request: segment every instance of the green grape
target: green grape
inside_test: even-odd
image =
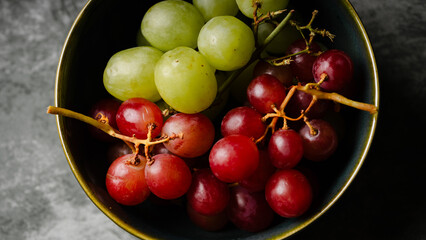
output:
[[[200,112],[208,108],[215,99],[217,91],[217,84],[215,76],[215,70],[211,67],[203,56],[192,48],[184,47],[178,47],[164,54],[157,63],[155,70],[155,83],[162,99],[174,109],[180,112],[191,114]]]
[[[300,34],[296,28],[290,25],[286,25],[276,36],[269,44],[266,48],[266,52],[272,55],[277,55],[279,56],[285,54],[288,47],[295,41],[300,38]],[[267,22],[265,22],[258,25],[258,40],[260,44],[263,44],[265,40],[275,28],[274,24]]]
[[[224,15],[235,16],[238,12],[238,7],[235,1],[236,0],[193,0],[193,2],[194,6],[198,8],[198,9],[204,17],[205,20],[207,21],[216,16],[226,16]]]
[[[285,9],[287,7],[289,0],[261,0],[261,6],[258,10],[258,13],[265,14],[269,12],[271,12]],[[254,10],[253,3],[254,0],[236,0],[236,2],[241,12],[246,16],[250,18],[253,18],[253,14]]]
[[[210,64],[210,65],[219,70],[228,71],[235,70],[245,65],[250,59],[252,53],[253,53],[255,46],[253,33],[250,28],[241,21],[232,16],[219,16],[213,18],[203,26],[198,37],[198,46],[199,50],[205,57]]]
[[[196,7],[187,2],[179,0],[166,0],[158,3],[151,7],[145,14],[142,21],[141,26],[142,33],[151,45],[163,51],[171,50],[179,46],[186,46],[192,48],[197,48],[197,38],[200,30],[205,22],[203,17]]]
[[[155,85],[154,78],[154,72],[156,63],[164,53],[152,47],[143,46],[141,47],[136,47],[120,51],[112,56],[109,60],[104,71],[103,78],[104,86],[109,93],[116,98],[124,101],[130,98],[138,97],[153,101],[157,101],[161,98]]]

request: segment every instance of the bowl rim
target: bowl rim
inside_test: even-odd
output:
[[[61,144],[71,170],[80,185],[88,197],[95,205],[99,209],[116,224],[120,227],[136,237],[149,240],[160,239],[139,231],[135,228],[121,219],[106,206],[99,201],[82,175],[76,167],[68,145],[65,140],[65,131],[62,125],[62,117],[57,115],[56,118],[56,123]],[[305,220],[300,224],[293,228],[270,238],[276,240],[286,238],[305,228],[329,210],[342,195],[353,181],[360,169],[366,158],[372,143],[378,120],[378,112],[371,116],[370,128],[367,140],[365,140],[366,144],[359,158],[356,167],[352,170],[349,178],[345,182],[338,192],[321,210]],[[358,31],[362,36],[363,41],[366,47],[369,59],[373,72],[371,73],[374,98],[372,104],[379,108],[379,79],[377,66],[372,46],[366,31],[359,16],[351,3],[347,0],[341,0],[341,1],[348,13],[354,21]],[[55,78],[55,106],[59,108],[59,91],[60,79],[66,53],[72,36],[80,21],[85,13],[93,4],[97,0],[88,0],[84,7],[80,11],[73,23],[69,31],[61,51]]]

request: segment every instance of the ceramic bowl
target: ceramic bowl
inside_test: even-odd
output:
[[[105,177],[108,165],[105,159],[106,145],[91,138],[86,124],[72,119],[57,116],[57,122],[60,139],[71,169],[86,194],[100,210],[118,225],[135,236],[144,239],[198,239],[283,239],[306,227],[327,211],[334,211],[331,207],[338,199],[353,180],[367,156],[377,123],[377,116],[355,109],[343,108],[341,112],[344,121],[340,121],[340,144],[337,151],[331,159],[320,164],[311,164],[319,183],[313,203],[308,212],[301,217],[293,219],[276,218],[272,226],[266,230],[256,233],[239,230],[231,225],[218,232],[206,232],[193,225],[187,217],[183,208],[152,204],[148,201],[136,207],[128,207],[118,204],[108,196],[105,185]],[[110,97],[103,86],[102,79],[104,67],[111,56],[118,51],[135,46],[136,35],[145,11],[156,2],[151,0],[137,1],[89,0],[76,19],[67,38],[61,55],[56,78],[55,105],[86,114],[93,103],[102,98]],[[354,78],[357,82],[356,100],[373,104],[378,106],[379,100],[378,74],[373,51],[366,32],[355,10],[347,0],[330,0],[326,1],[300,1],[293,7],[304,16],[307,20],[314,9],[320,10],[315,25],[327,29],[336,35],[334,43],[326,42],[330,47],[346,51],[353,58],[355,73]]]

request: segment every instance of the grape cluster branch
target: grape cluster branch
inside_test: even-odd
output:
[[[266,136],[270,129],[272,133],[274,133],[278,119],[282,118],[284,122],[282,129],[288,129],[287,120],[294,121],[298,121],[302,119],[308,125],[311,130],[311,135],[316,135],[316,131],[309,123],[309,121],[306,115],[314,104],[320,99],[329,100],[361,110],[369,112],[371,114],[376,114],[378,110],[376,106],[374,105],[356,101],[347,98],[337,93],[333,92],[324,92],[319,89],[320,83],[311,83],[303,86],[299,84],[297,85],[293,85],[289,90],[285,98],[281,104],[279,109],[272,105],[271,107],[274,111],[273,113],[269,113],[265,115],[262,119],[265,123],[270,117],[272,120],[268,125],[263,135],[259,139],[255,140],[255,143],[261,142]],[[294,95],[295,91],[301,91],[311,95],[312,99],[309,105],[306,110],[302,110],[300,116],[296,118],[291,118],[287,116],[286,117],[285,108],[293,95]]]
[[[148,130],[147,139],[139,139],[134,136],[130,137],[122,134],[117,130],[110,126],[104,116],[101,116],[99,120],[86,116],[80,113],[75,112],[64,108],[49,106],[47,110],[48,114],[58,115],[62,116],[76,119],[86,123],[102,131],[115,138],[123,140],[128,146],[132,149],[133,153],[139,153],[139,146],[142,145],[144,146],[144,152],[145,156],[148,161],[148,164],[152,164],[152,160],[149,153],[150,151],[150,147],[157,144],[164,143],[177,138],[183,138],[183,134],[174,134],[170,136],[164,135],[158,138],[151,138],[152,131],[156,126],[153,124],[148,125]]]

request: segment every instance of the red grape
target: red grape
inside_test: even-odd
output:
[[[263,60],[259,60],[257,64],[255,66],[253,72],[253,77],[256,77],[264,74],[268,74],[273,76],[277,78],[284,86],[289,87],[292,85],[293,81],[293,74],[291,69],[289,65],[276,66],[272,65],[267,62]]]
[[[191,221],[199,227],[207,231],[217,231],[225,227],[225,226],[228,222],[228,218],[225,211],[223,211],[217,214],[213,215],[205,215],[201,214],[196,211],[188,204],[187,205],[187,213]]]
[[[136,138],[145,139],[147,138],[148,130],[149,125],[154,124],[155,127],[152,132],[152,137],[156,137],[161,131],[163,124],[163,118],[162,113],[158,106],[151,102],[145,99],[141,98],[132,98],[123,102],[119,108],[117,112],[116,119],[119,131],[125,135],[130,136],[135,136]]]
[[[230,135],[237,134],[244,135],[251,138],[256,139],[260,138],[264,133],[266,129],[266,126],[262,120],[262,115],[251,107],[244,106],[242,107],[238,107],[231,110],[225,115],[222,121],[221,126],[221,132],[223,137]]]
[[[310,104],[312,100],[312,95],[301,91],[296,91],[290,100],[286,107],[285,112],[288,116],[295,118],[300,116],[302,110],[306,110]],[[322,118],[325,114],[332,106],[332,102],[328,100],[323,100],[319,99],[314,104],[306,114],[307,117],[311,119]]]
[[[132,152],[132,151],[128,145],[122,141],[117,141],[112,144],[109,147],[107,151],[107,160],[108,164],[110,164],[118,158],[124,155],[133,153]]]
[[[187,193],[187,197],[189,205],[196,211],[201,214],[206,215],[214,215],[219,213],[223,211],[226,207],[229,201],[229,190],[227,184],[217,179],[213,174],[210,169],[206,168],[207,169],[201,169],[193,173],[193,178],[191,186]]]
[[[151,192],[157,196],[164,199],[174,199],[184,195],[190,187],[191,183],[192,176],[190,170],[184,161],[178,157],[174,155],[170,154],[159,154],[152,157],[153,163],[146,166],[145,171],[145,176],[147,184]]]
[[[193,114],[178,113],[168,118],[164,124],[162,131],[162,133],[170,136],[173,134],[183,134],[183,138],[176,138],[165,143],[164,146],[171,152],[179,156],[187,158],[192,158],[200,156],[207,152],[213,144],[215,135],[214,127],[210,119],[201,113]]]
[[[239,185],[249,190],[254,192],[256,191],[260,191],[264,190],[266,184],[270,176],[274,173],[276,169],[272,164],[270,160],[269,156],[266,150],[260,150],[259,153],[259,163],[258,167],[254,173],[247,178],[239,182]]]
[[[280,106],[286,95],[286,90],[284,86],[278,79],[271,75],[263,74],[253,79],[250,83],[247,89],[247,96],[250,103],[256,110],[263,114],[274,112],[271,106],[273,105],[278,108]]]
[[[236,186],[231,189],[231,196],[229,205],[227,209],[228,217],[232,223],[233,223],[239,228],[247,231],[254,232],[258,232],[267,228],[271,224],[274,217],[274,212],[270,207],[265,199],[264,191],[258,192],[251,192],[244,188],[240,186]]]
[[[313,65],[312,70],[313,75],[316,82],[318,82],[323,78],[323,74],[326,74],[327,78],[320,86],[324,90],[332,92],[339,92],[345,89],[350,83],[352,79],[353,71],[353,64],[351,58],[344,52],[336,49],[332,49],[324,52],[317,58]]]
[[[317,57],[311,54],[304,53],[295,56],[291,62],[290,65],[293,73],[297,78],[300,82],[304,83],[313,82],[312,68],[313,64]],[[287,54],[293,54],[301,51],[306,49],[306,44],[304,39],[299,39],[294,42],[287,50]],[[317,43],[313,42],[310,46],[311,52],[315,53],[321,51],[320,47]]]
[[[276,167],[281,169],[288,168],[292,168],[298,164],[303,156],[303,145],[302,140],[299,134],[293,130],[290,129],[286,130],[280,129],[273,134],[270,139],[268,146],[268,153],[271,160],[272,165]]]
[[[254,173],[259,163],[259,152],[256,145],[249,137],[242,135],[229,135],[216,142],[210,151],[209,160],[210,167],[213,173],[219,180],[230,183],[240,181],[248,177]]]
[[[161,144],[155,144],[152,149],[152,155],[163,154],[174,154],[170,152],[164,145],[164,144],[159,143]]]
[[[146,165],[146,159],[139,155],[137,157],[139,161],[135,164],[131,163],[135,156],[134,154],[127,154],[115,160],[110,166],[107,173],[106,178],[106,184],[107,190],[110,196],[119,203],[125,205],[136,205],[141,203],[147,199],[150,193],[150,191],[147,185],[144,172]]]
[[[115,99],[102,99],[94,104],[90,110],[89,112],[89,116],[97,120],[102,116],[108,119],[108,124],[112,127],[116,129],[117,129],[116,118],[116,114],[121,104],[121,102]],[[92,136],[99,140],[107,142],[111,142],[115,139],[109,135],[101,130],[98,129],[94,127],[90,126],[89,130]]]
[[[301,172],[294,169],[284,169],[278,171],[269,179],[265,189],[266,200],[274,211],[283,217],[292,218],[300,216],[305,213],[311,204],[313,195],[311,186],[308,180]]]
[[[300,134],[303,141],[304,155],[305,158],[314,161],[320,161],[324,160],[328,158],[333,154],[336,149],[338,144],[338,140],[337,135],[333,127],[327,122],[321,119],[315,119],[310,121],[311,126],[316,130],[316,134],[312,135],[310,131],[311,130],[308,125],[303,126],[299,131]]]

